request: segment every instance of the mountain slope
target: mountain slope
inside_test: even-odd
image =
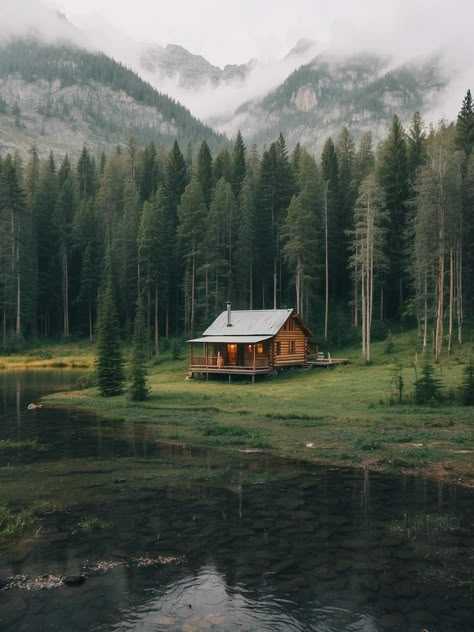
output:
[[[192,88],[199,88],[209,84],[215,87],[224,82],[243,81],[248,75],[252,67],[252,62],[240,65],[227,65],[222,69],[212,64],[200,55],[193,54],[180,45],[169,44],[165,47],[157,45],[148,47],[143,51],[140,60],[142,66],[144,70],[155,75],[158,79],[163,78],[177,79],[179,87]]]
[[[140,143],[154,141],[169,146],[176,138],[182,144],[199,142],[205,139],[213,147],[225,144],[225,139],[193,117],[188,110],[171,98],[159,92],[126,67],[101,53],[92,53],[67,45],[46,45],[34,40],[17,39],[0,48],[0,145],[8,150],[19,149],[23,152],[35,141],[40,147],[50,147],[60,153],[79,150],[85,143],[98,150],[126,142],[131,135]]]
[[[344,58],[321,55],[295,71],[276,89],[259,101],[253,101],[242,105],[231,119],[211,122],[218,128],[232,134],[239,128],[247,139],[260,145],[275,139],[281,130],[291,145],[301,142],[314,150],[319,149],[328,135],[336,135],[343,126],[348,127],[356,138],[369,129],[378,137],[385,135],[394,114],[398,114],[402,121],[408,122],[415,111],[426,112],[435,104],[441,90],[447,86],[447,80],[443,77],[436,59],[420,64],[412,64],[391,68],[387,59],[374,55],[366,54]]]

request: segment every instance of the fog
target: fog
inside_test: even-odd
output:
[[[348,55],[358,52],[375,52],[391,58],[394,65],[436,54],[442,59],[443,70],[452,81],[428,116],[433,122],[442,117],[453,118],[468,87],[474,87],[473,45],[470,31],[474,16],[474,3],[470,0],[406,0],[383,2],[379,0],[338,0],[337,4],[319,0],[275,0],[271,4],[263,0],[236,0],[224,3],[220,0],[201,0],[198,4],[185,0],[164,1],[136,0],[132,3],[118,3],[114,0],[0,0],[0,38],[22,35],[34,35],[50,42],[66,39],[86,48],[105,52],[139,73],[159,89],[182,102],[199,118],[210,119],[229,116],[244,102],[262,97],[277,86],[297,67],[319,52]],[[191,91],[179,87],[177,79],[163,79],[142,69],[140,58],[147,45],[180,44],[193,53],[202,55],[212,63],[221,67],[229,63],[245,63],[255,57],[258,61],[245,82],[235,82],[215,88],[212,84]],[[286,54],[302,36],[316,41],[314,49],[296,58],[287,58]],[[59,15],[54,9],[67,16],[67,20]]]

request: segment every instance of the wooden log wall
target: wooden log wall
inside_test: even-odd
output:
[[[307,339],[304,332],[296,321],[294,321],[294,330],[283,327],[278,333],[273,340],[272,350],[273,366],[282,366],[304,364],[307,356]],[[294,353],[290,353],[290,343],[294,341]],[[277,345],[279,342],[281,346],[281,353],[277,355]]]

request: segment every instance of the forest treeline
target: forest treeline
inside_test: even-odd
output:
[[[26,337],[39,339],[73,335],[94,337],[99,290],[106,260],[113,278],[114,298],[123,337],[131,337],[138,295],[143,299],[150,349],[158,354],[161,337],[198,334],[231,299],[234,308],[248,309],[295,307],[322,340],[361,331],[364,360],[370,360],[370,340],[374,321],[396,322],[416,319],[423,342],[439,359],[443,346],[462,341],[463,322],[474,306],[474,248],[474,107],[468,91],[456,121],[427,129],[418,113],[406,131],[395,115],[387,137],[375,148],[369,131],[356,146],[347,128],[325,142],[321,156],[314,157],[299,143],[290,154],[282,135],[262,152],[246,147],[240,131],[231,150],[225,148],[213,156],[206,142],[184,154],[176,141],[170,150],[150,144],[140,150],[133,139],[107,156],[94,157],[85,146],[76,163],[66,156],[59,164],[53,155],[41,161],[34,146],[24,164],[18,155],[0,158],[0,345],[7,351]]]

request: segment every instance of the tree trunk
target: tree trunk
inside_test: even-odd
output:
[[[325,186],[324,204],[325,218],[325,320],[324,335],[326,341],[328,337],[328,325],[329,303],[329,273],[328,250],[328,181],[326,181]]]
[[[296,290],[296,309],[297,313],[301,315],[300,291],[301,289],[300,285],[301,281],[301,263],[300,256],[297,257],[296,276],[295,280]]]
[[[92,317],[92,306],[90,301],[89,300],[88,309],[89,329],[89,340],[91,344],[93,341],[93,336]]]
[[[254,265],[250,264],[249,275],[249,309],[252,310],[253,308],[253,266]]]
[[[462,235],[457,245],[456,270],[456,304],[457,320],[458,340],[458,344],[462,345],[462,336],[463,314],[463,293],[462,276],[463,272],[462,265]]]
[[[454,248],[450,247],[449,260],[449,276],[450,274],[449,283],[449,313],[448,336],[448,356],[451,352],[452,346],[453,318],[454,298],[454,268],[453,249]]]
[[[154,349],[155,355],[159,356],[159,305],[158,286],[159,285],[155,284],[154,310]]]
[[[190,331],[192,337],[194,334],[195,309],[195,250],[193,247],[192,263],[192,267],[191,290],[191,298],[190,321]]]
[[[66,249],[63,245],[62,252],[62,261],[63,277],[62,281],[63,297],[63,335],[68,336],[70,332],[69,323],[69,307],[68,284],[68,259]]]
[[[17,293],[16,316],[16,335],[19,336],[21,335],[21,286],[20,263],[20,255],[19,246],[17,246],[16,251],[17,262],[16,260],[17,272],[16,276],[17,278]]]
[[[423,351],[426,351],[427,345],[428,319],[428,298],[427,294],[428,290],[428,276],[425,270],[424,281],[424,300],[423,331]]]

